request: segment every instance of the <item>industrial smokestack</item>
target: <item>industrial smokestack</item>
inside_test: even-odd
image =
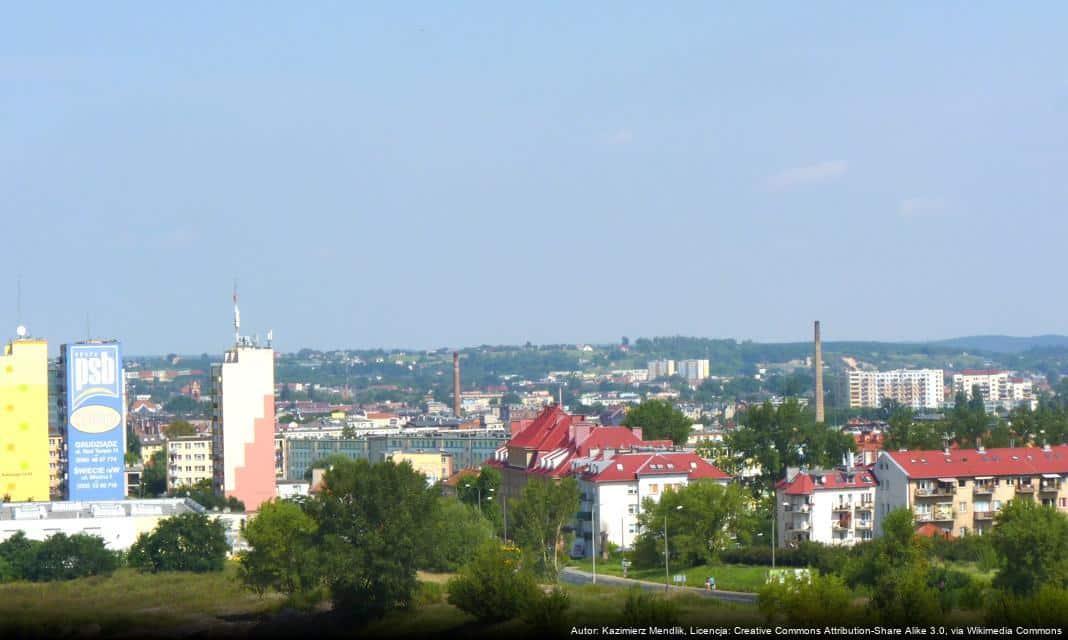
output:
[[[461,388],[459,352],[453,352],[453,367],[454,389],[454,415],[459,419],[461,412]]]
[[[814,357],[816,422],[821,424],[825,422],[823,381],[822,352],[820,325],[820,321],[815,321],[814,326]]]

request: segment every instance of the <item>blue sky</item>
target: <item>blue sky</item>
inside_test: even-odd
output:
[[[247,331],[275,330],[278,348],[431,347],[490,343],[614,341],[621,337],[681,334],[759,340],[807,340],[813,319],[822,319],[826,339],[924,340],[979,333],[1067,333],[1068,300],[1063,291],[1068,113],[1064,3],[464,3],[393,3],[374,9],[358,3],[189,3],[168,7],[142,4],[10,5],[0,26],[0,203],[6,285],[0,282],[0,325],[15,326],[15,281],[21,273],[23,322],[54,343],[83,337],[88,314],[94,333],[123,338],[128,352],[217,352],[230,343],[230,290],[237,277]]]

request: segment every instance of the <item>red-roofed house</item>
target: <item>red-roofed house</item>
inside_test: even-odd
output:
[[[637,535],[637,523],[643,499],[649,498],[657,503],[664,491],[675,490],[695,480],[708,480],[725,484],[732,480],[730,476],[692,452],[677,452],[662,451],[618,454],[608,459],[591,461],[579,466],[579,481],[583,496],[580,508],[579,540],[573,553],[587,555],[592,551],[593,517],[597,517],[598,549],[608,540],[627,549]]]
[[[843,467],[831,470],[788,471],[786,478],[776,483],[776,505],[777,543],[780,547],[793,546],[805,540],[834,545],[850,545],[873,538],[877,482],[871,471],[864,467]]]
[[[605,459],[642,448],[670,448],[670,441],[644,442],[641,438],[641,428],[607,427],[587,422],[582,415],[568,414],[556,405],[545,408],[534,420],[512,423],[512,438],[496,451],[493,458],[486,463],[502,471],[502,489],[507,499],[518,498],[527,482],[532,478],[556,480],[577,474],[576,465],[595,459]]]
[[[1031,447],[881,452],[874,470],[880,481],[877,503],[877,527],[881,527],[881,517],[894,508],[906,507],[914,512],[917,524],[931,523],[956,536],[985,533],[992,527],[994,515],[1011,499],[1033,500],[1068,513],[1068,449],[1068,445],[1041,448]]]

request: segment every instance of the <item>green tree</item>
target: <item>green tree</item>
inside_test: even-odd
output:
[[[167,439],[173,439],[178,437],[195,435],[198,433],[195,427],[189,422],[185,420],[176,420],[163,429]]]
[[[669,403],[661,400],[648,400],[629,410],[622,424],[632,428],[641,426],[643,439],[648,440],[670,439],[677,445],[684,444],[689,437],[692,424],[691,420]]]
[[[434,537],[430,527],[436,521],[437,497],[426,485],[425,478],[407,463],[397,465],[390,461],[372,465],[365,460],[347,461],[336,463],[325,473],[322,490],[306,504],[307,512],[318,524],[317,544],[323,557],[324,578],[332,597],[334,610],[359,620],[382,617],[388,612],[409,607],[418,589],[415,569],[429,556],[425,546],[433,543]]]
[[[318,530],[317,524],[296,502],[273,500],[261,505],[257,515],[248,521],[243,534],[250,547],[249,551],[242,552],[239,558],[239,575],[244,584],[258,593],[271,589],[289,595],[314,589],[320,581],[321,571],[315,537]]]
[[[42,543],[29,539],[21,529],[6,540],[0,543],[0,557],[9,568],[10,580],[27,579],[32,572],[35,561],[36,549]]]
[[[200,513],[184,513],[161,520],[152,533],[142,533],[131,547],[128,558],[130,565],[144,572],[177,571],[205,572],[223,570],[229,546],[225,537],[225,524]]]
[[[133,428],[132,423],[129,423],[126,428],[127,446],[126,453],[133,454],[135,460],[139,460],[141,455],[141,440]]]
[[[507,620],[517,617],[526,605],[538,596],[538,587],[533,575],[522,563],[520,551],[514,547],[502,546],[498,541],[486,541],[479,547],[470,562],[461,569],[458,575],[450,580],[447,587],[449,603],[472,615],[481,622],[495,622]]]
[[[81,533],[68,536],[63,533],[56,533],[34,547],[32,562],[24,568],[23,578],[34,581],[48,581],[67,580],[89,576],[110,574],[119,566],[118,555],[105,547],[104,542],[100,537]]]
[[[234,512],[245,512],[245,506],[243,502],[233,496],[225,497],[216,493],[211,479],[205,478],[190,486],[182,486],[167,492],[168,497],[187,497],[208,510],[221,510],[228,509]]]
[[[635,543],[633,557],[636,567],[643,568],[663,565],[665,517],[667,521],[668,549],[673,562],[682,566],[689,567],[716,561],[719,552],[727,547],[739,516],[746,511],[746,494],[738,485],[724,485],[708,480],[697,480],[677,490],[664,490],[658,503],[646,497],[639,520],[641,533]]]
[[[542,575],[554,580],[559,572],[559,549],[563,541],[563,528],[573,521],[578,510],[580,501],[580,491],[575,478],[566,478],[557,482],[532,479],[524,487],[521,498],[515,506],[510,506],[509,511],[514,523],[510,531],[521,548],[535,558],[534,567]]]
[[[502,514],[499,494],[502,481],[502,475],[498,469],[484,465],[476,478],[465,477],[457,487],[457,496],[461,502],[474,506],[499,530],[502,524]]]
[[[429,571],[447,572],[457,571],[468,560],[473,557],[475,551],[479,546],[493,538],[494,532],[492,523],[480,514],[476,508],[449,498],[439,498],[439,508],[432,529],[436,541],[429,546],[427,558],[420,565]]]
[[[769,402],[749,408],[742,417],[744,428],[736,429],[725,438],[726,445],[738,459],[760,465],[763,482],[760,487],[770,487],[773,482],[784,475],[788,466],[828,467],[839,464],[845,453],[855,450],[855,443],[852,437],[836,428],[815,423],[814,413],[803,411],[795,399],[790,399],[776,408]]]
[[[1042,506],[1030,499],[1013,499],[996,515],[995,526],[990,534],[994,548],[1000,558],[1000,569],[994,581],[995,586],[1009,590],[1018,595],[1028,595],[1037,591],[1043,584],[1061,588],[1068,586],[1068,557],[1064,552],[1068,547],[1068,517],[1049,507]]]
[[[187,415],[199,413],[202,409],[201,404],[196,399],[183,395],[176,395],[164,404],[164,410],[171,414],[180,415]]]
[[[523,605],[521,615],[524,620],[533,627],[535,634],[540,637],[553,637],[562,635],[567,628],[566,614],[571,605],[568,593],[558,585],[547,593],[537,590],[532,598]]]
[[[166,451],[162,449],[153,454],[150,459],[145,465],[141,478],[141,491],[144,496],[152,497],[163,495],[167,489],[167,468]]]

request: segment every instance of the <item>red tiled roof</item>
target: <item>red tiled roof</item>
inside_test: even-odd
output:
[[[592,429],[589,436],[585,440],[578,444],[578,452],[580,456],[589,456],[591,449],[597,449],[602,451],[606,449],[630,449],[636,446],[648,445],[640,439],[627,427],[601,427]]]
[[[877,486],[874,476],[868,468],[862,467],[850,472],[853,476],[853,482],[848,481],[847,472],[841,470],[825,471],[799,472],[790,483],[783,479],[776,484],[776,488],[783,488],[786,495],[810,495],[816,490],[849,489],[862,489]],[[815,476],[821,477],[823,482],[816,482]]]
[[[953,537],[952,532],[944,530],[933,523],[926,523],[916,530],[916,534],[930,538],[941,537],[949,539]]]
[[[569,428],[571,423],[581,420],[581,416],[574,416],[566,413],[557,406],[553,405],[542,412],[532,423],[517,434],[509,441],[508,446],[542,451],[556,449],[566,444],[569,438]]]
[[[662,453],[643,453],[618,455],[612,458],[607,466],[598,474],[585,473],[583,478],[592,482],[616,482],[633,480],[640,476],[659,475],[678,475],[685,474],[691,480],[704,479],[725,480],[730,479],[729,475],[691,452],[664,452]]]
[[[1068,445],[1052,446],[1048,452],[1040,448],[1028,447],[986,449],[983,454],[974,449],[961,449],[951,450],[948,456],[941,450],[885,452],[889,457],[901,467],[910,478],[921,478],[1030,475],[1049,473],[1068,474]]]

